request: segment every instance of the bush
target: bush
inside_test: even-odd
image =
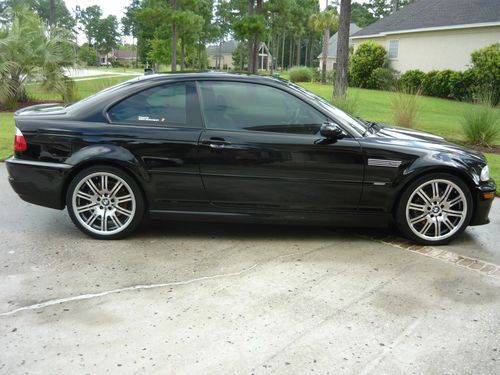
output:
[[[336,70],[335,69],[331,69],[333,70],[328,71],[326,77],[328,83],[332,83],[332,85],[335,81]]]
[[[474,145],[487,146],[494,144],[500,134],[500,119],[491,103],[485,102],[472,106],[464,112],[462,124],[467,140]]]
[[[358,116],[359,114],[359,101],[357,96],[351,96],[347,95],[344,97],[333,97],[332,102],[333,105],[338,108],[345,112],[350,114],[353,116]]]
[[[476,84],[484,90],[492,91],[493,95],[493,102],[496,106],[500,99],[500,43],[497,43],[473,52],[471,55],[472,69],[476,75]]]
[[[411,128],[415,126],[420,106],[420,91],[408,91],[404,90],[398,90],[392,99],[393,119],[395,124],[402,127]]]
[[[450,76],[451,96],[453,98],[460,101],[471,100],[476,89],[477,79],[475,72],[470,69],[463,72],[455,72]]]
[[[422,83],[422,87],[424,95],[439,97],[444,98],[448,98],[451,94],[451,90],[450,77],[455,73],[451,70],[447,70],[439,71],[433,70],[427,73]]]
[[[360,44],[355,51],[350,62],[350,79],[353,86],[368,88],[374,88],[375,83],[372,79],[372,74],[375,69],[383,67],[385,62],[386,50],[380,45],[370,41]]]
[[[423,71],[417,69],[415,70],[409,70],[401,75],[398,81],[398,85],[401,90],[409,92],[416,92],[422,89],[422,85],[426,75]]]
[[[398,73],[395,69],[389,68],[380,67],[373,70],[372,75],[370,80],[371,84],[370,85],[377,89],[386,90],[394,90],[397,84],[398,79],[397,77]]]
[[[295,82],[310,82],[313,80],[314,74],[313,70],[310,68],[303,66],[295,66],[297,67],[292,67],[288,72],[290,81]]]

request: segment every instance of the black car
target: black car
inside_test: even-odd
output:
[[[85,233],[98,239],[116,239],[129,235],[146,216],[198,220],[323,224],[350,226],[385,226],[395,223],[402,233],[413,241],[424,244],[443,244],[456,237],[469,225],[486,225],[496,186],[490,178],[486,160],[482,154],[447,142],[438,136],[361,120],[348,115],[317,96],[294,84],[275,78],[217,73],[148,75],[119,84],[69,106],[37,105],[16,112],[15,156],[7,161],[10,183],[22,199],[35,204],[58,209],[67,208],[73,222]]]

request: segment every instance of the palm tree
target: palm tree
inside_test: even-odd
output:
[[[323,34],[322,58],[321,81],[322,85],[326,83],[326,65],[328,54],[328,43],[330,36],[330,30],[338,28],[338,17],[335,9],[330,8],[322,12],[312,15],[309,20],[309,25],[312,30],[316,32],[322,32]]]
[[[19,101],[27,100],[26,85],[31,81],[37,80],[42,82],[44,87],[55,91],[60,94],[65,101],[70,100],[73,92],[73,81],[64,75],[63,67],[73,65],[75,61],[75,45],[72,41],[72,34],[68,31],[54,27],[50,30],[35,13],[25,7],[9,9],[9,17],[12,21],[8,25],[5,33],[0,39],[0,105],[14,106]]]

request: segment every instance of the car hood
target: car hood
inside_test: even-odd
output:
[[[431,152],[455,154],[458,156],[465,156],[478,162],[486,162],[485,158],[480,152],[448,141],[442,137],[421,131],[397,127],[386,124],[378,123],[378,129],[375,134],[371,134],[367,139],[370,142],[389,144],[401,147],[408,150],[414,149],[425,150]]]

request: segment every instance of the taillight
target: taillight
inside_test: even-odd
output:
[[[16,130],[14,142],[14,152],[22,151],[26,151],[27,149],[27,144],[25,139],[21,131],[17,128],[16,129]]]

